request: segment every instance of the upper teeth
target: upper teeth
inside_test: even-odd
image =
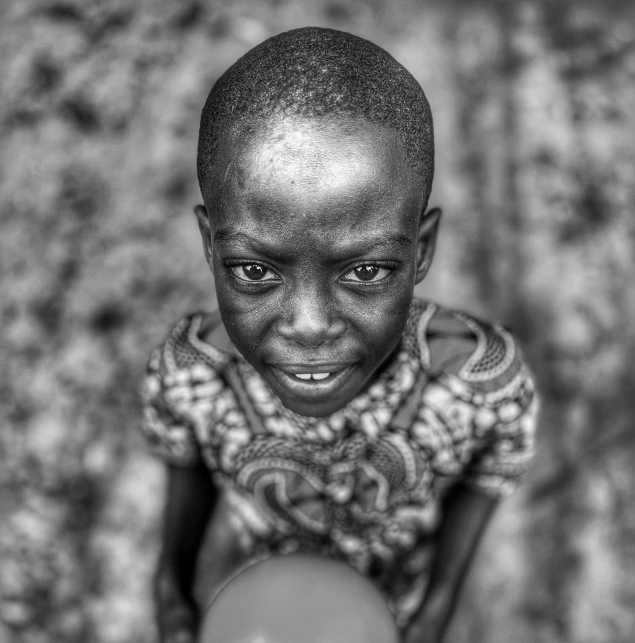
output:
[[[312,379],[317,380],[321,380],[329,377],[330,373],[298,373],[294,375],[300,379],[304,380],[308,380]]]

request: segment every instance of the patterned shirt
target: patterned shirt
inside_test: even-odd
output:
[[[440,522],[444,493],[459,481],[494,497],[507,495],[517,487],[532,457],[537,403],[533,382],[512,336],[503,328],[419,299],[413,301],[407,326],[397,352],[375,381],[345,407],[327,418],[304,417],[286,409],[251,366],[236,352],[222,351],[206,341],[212,327],[221,323],[219,314],[196,313],[181,320],[150,358],[144,387],[145,413],[144,431],[155,451],[169,463],[186,466],[203,462],[226,495],[230,519],[239,547],[252,561],[276,553],[313,550],[343,560],[371,578],[384,593],[399,625],[405,625],[419,607],[425,586],[432,540]]]

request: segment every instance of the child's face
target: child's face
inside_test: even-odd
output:
[[[344,406],[368,385],[397,347],[405,327],[415,284],[425,276],[432,258],[439,211],[423,214],[425,196],[421,179],[409,168],[397,139],[390,131],[371,124],[340,120],[324,122],[299,119],[286,119],[247,135],[226,136],[221,142],[216,163],[204,192],[206,208],[197,208],[206,255],[214,274],[218,303],[226,329],[236,347],[289,409],[307,416],[328,416]]]

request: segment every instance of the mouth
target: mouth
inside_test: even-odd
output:
[[[353,370],[354,364],[331,363],[329,364],[313,364],[309,365],[283,364],[270,365],[271,370],[281,387],[295,397],[308,401],[316,402],[332,397],[343,385]]]
[[[326,379],[332,375],[328,372],[322,373],[312,373],[299,373],[293,374],[293,376],[304,381],[310,381],[308,380],[318,381]]]

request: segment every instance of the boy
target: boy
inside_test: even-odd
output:
[[[252,49],[218,80],[204,105],[199,138],[198,175],[205,206],[195,208],[206,258],[214,276],[219,313],[192,315],[182,320],[150,358],[146,387],[146,434],[169,464],[163,548],[156,579],[159,626],[162,642],[194,642],[199,614],[191,593],[196,559],[206,525],[223,497],[234,536],[213,555],[226,577],[241,564],[275,553],[312,550],[346,561],[373,580],[383,592],[408,643],[441,641],[468,565],[498,499],[515,488],[531,458],[536,404],[532,381],[511,336],[501,328],[414,298],[412,289],[428,272],[434,253],[440,210],[426,210],[433,172],[432,120],[426,97],[415,79],[385,51],[350,34],[308,27],[284,33]]]

